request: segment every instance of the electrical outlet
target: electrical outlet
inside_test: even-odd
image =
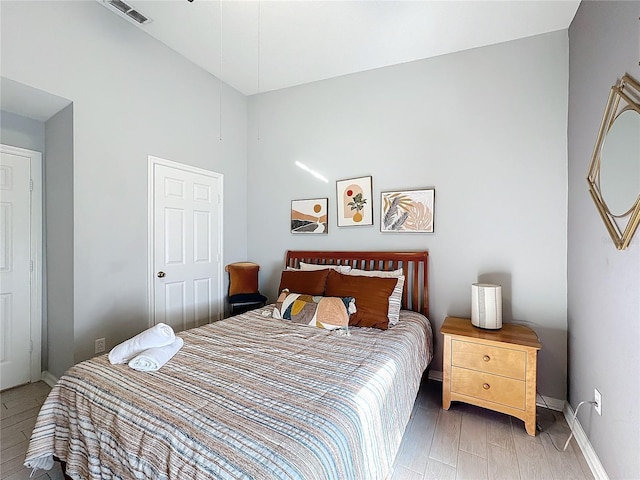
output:
[[[594,399],[595,403],[594,407],[596,411],[599,415],[602,415],[602,398],[601,394],[596,387],[595,389],[594,387]]]
[[[104,352],[106,348],[105,343],[105,338],[100,338],[95,340],[95,353],[100,353]]]

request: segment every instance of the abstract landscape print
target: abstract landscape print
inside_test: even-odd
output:
[[[328,198],[317,198],[315,199],[292,200],[291,205],[291,234],[328,234]]]
[[[434,205],[435,189],[421,189],[419,190],[397,191],[382,192],[381,197],[381,232],[400,232],[423,233],[434,233]]]

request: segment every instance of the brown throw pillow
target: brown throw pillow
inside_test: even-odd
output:
[[[350,318],[349,326],[372,327],[382,329],[388,329],[388,316],[389,298],[397,283],[397,278],[385,278],[343,275],[333,270],[329,272],[324,296],[351,297],[355,298],[357,310]]]
[[[229,276],[229,296],[240,294],[247,294],[258,293],[258,276],[259,266],[257,265],[246,262],[239,262],[228,266]]]
[[[298,270],[283,271],[281,275],[281,280],[278,292],[282,292],[282,290],[287,289],[292,292],[310,295],[320,296],[324,295],[326,281],[329,269],[324,270],[308,271],[296,271]]]

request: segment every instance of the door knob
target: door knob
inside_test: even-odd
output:
[[[160,270],[157,274],[157,277],[160,278],[164,278],[166,276],[165,272],[161,271]]]

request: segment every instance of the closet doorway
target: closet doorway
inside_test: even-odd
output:
[[[42,277],[42,153],[34,151],[0,144],[0,374],[0,390],[39,380],[41,373]]]

